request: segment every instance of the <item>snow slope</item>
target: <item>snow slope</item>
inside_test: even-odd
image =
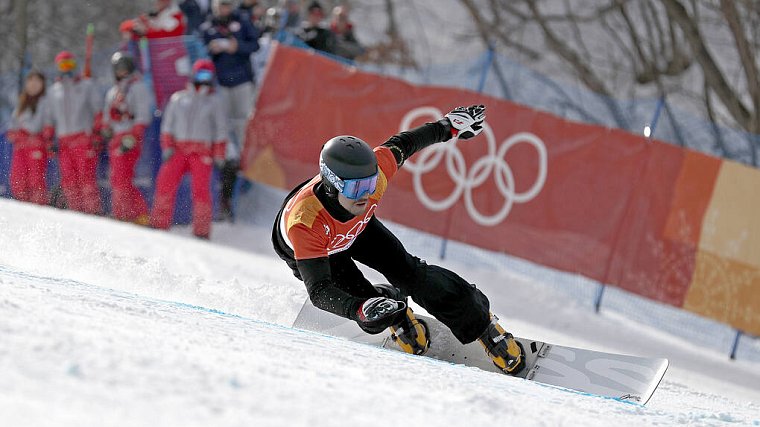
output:
[[[443,263],[476,283],[488,294],[503,323],[518,334],[583,347],[670,358],[672,364],[661,386],[646,407],[577,394],[505,376],[370,347],[289,327],[306,297],[304,288],[268,248],[268,229],[214,224],[214,242],[191,239],[186,228],[167,233],[79,214],[0,199],[0,419],[3,426],[173,426],[244,425],[248,426],[423,425],[587,425],[760,425],[760,364],[743,361],[730,362],[722,353],[692,345],[657,330],[608,313],[596,315],[534,278],[502,268],[482,268],[454,260]]]

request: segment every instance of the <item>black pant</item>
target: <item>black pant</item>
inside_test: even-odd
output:
[[[332,277],[336,286],[357,297],[368,297],[379,296],[379,293],[363,275],[355,263],[357,261],[383,274],[392,285],[400,290],[403,295],[409,297],[452,330],[453,334],[463,343],[473,342],[486,328],[490,320],[488,299],[482,292],[455,273],[441,267],[428,264],[407,252],[398,238],[394,235],[376,218],[372,217],[364,230],[348,250],[329,256]]]

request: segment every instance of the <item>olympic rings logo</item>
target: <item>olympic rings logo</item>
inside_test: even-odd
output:
[[[463,195],[466,209],[473,221],[482,226],[494,226],[502,222],[508,215],[515,203],[525,203],[533,199],[541,190],[545,184],[547,172],[547,150],[542,140],[532,133],[522,132],[513,135],[505,140],[497,149],[496,141],[492,128],[485,122],[483,132],[475,139],[464,143],[468,144],[479,143],[484,137],[487,144],[487,154],[479,159],[468,169],[463,155],[457,146],[458,141],[433,145],[418,153],[414,162],[406,161],[403,167],[412,174],[415,193],[424,206],[435,211],[447,210]],[[532,186],[523,192],[516,192],[514,174],[504,158],[506,154],[511,148],[520,143],[528,143],[538,152],[538,175]],[[456,186],[448,196],[441,200],[434,200],[426,193],[422,181],[423,175],[435,169],[445,156],[446,170]],[[504,199],[504,203],[498,212],[491,215],[483,215],[473,203],[472,191],[482,185],[492,173],[499,192]],[[404,131],[409,129],[413,121],[422,118],[429,118],[432,122],[444,116],[436,107],[419,107],[406,114],[402,120],[400,130]]]

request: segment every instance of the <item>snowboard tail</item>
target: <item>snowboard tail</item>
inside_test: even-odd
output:
[[[590,394],[643,405],[650,399],[665,374],[669,363],[667,359],[631,356],[556,345],[526,338],[515,337],[522,345],[525,351],[526,367],[515,376],[528,380]],[[414,313],[416,317],[426,323],[430,337],[430,347],[424,356],[452,363],[475,367],[491,372],[503,374],[493,363],[478,342],[462,345],[445,325],[433,318]],[[318,332],[384,348],[403,351],[387,332],[375,335],[370,335],[361,330],[355,322],[318,309],[307,300],[294,323],[293,327]]]

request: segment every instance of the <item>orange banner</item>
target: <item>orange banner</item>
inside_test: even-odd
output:
[[[398,132],[439,118],[457,105],[486,104],[487,121],[483,134],[471,140],[436,144],[410,158],[392,182],[377,215],[408,226],[485,249],[500,251],[557,269],[578,273],[681,308],[689,297],[689,306],[702,307],[695,311],[715,317],[714,308],[698,304],[702,298],[689,293],[700,252],[703,220],[709,210],[713,191],[721,168],[721,160],[617,130],[572,122],[505,101],[461,89],[412,85],[399,80],[366,73],[303,50],[278,46],[270,61],[254,119],[250,122],[242,166],[248,178],[288,189],[318,173],[317,160],[323,143],[337,134],[353,134],[376,146]],[[760,332],[760,321],[742,319],[741,325],[747,332]],[[729,315],[721,317],[736,325]]]

